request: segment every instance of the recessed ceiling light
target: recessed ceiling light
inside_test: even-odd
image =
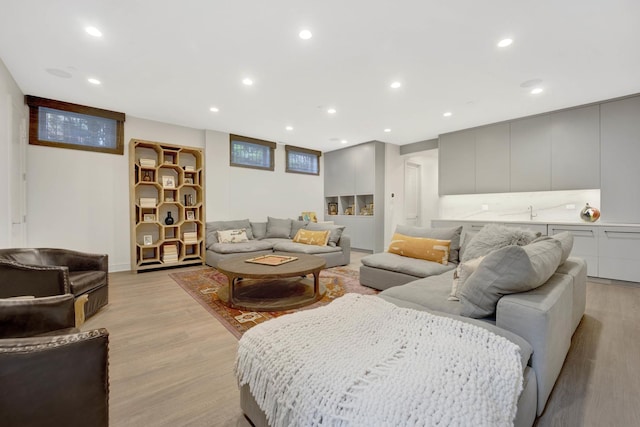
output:
[[[396,89],[401,87],[401,83],[397,81],[396,81],[392,83],[391,83],[390,87]]]
[[[212,112],[219,112],[219,108],[215,107],[211,107],[209,110]]]
[[[332,108],[329,108],[327,111],[327,113],[331,114],[335,114],[337,112],[336,109]]]
[[[285,130],[286,129],[288,131],[292,131],[293,129],[293,127],[291,126],[286,126]]]
[[[452,112],[446,112],[442,114],[444,115],[442,116],[446,117],[450,117],[452,116]]]
[[[249,86],[253,85],[253,80],[249,78],[244,78],[242,81],[243,84]]]
[[[513,40],[509,38],[505,38],[505,39],[499,41],[497,45],[499,47],[506,47],[512,44],[513,42]]]
[[[311,31],[307,30],[303,30],[299,32],[299,37],[304,40],[307,40],[313,37]]]
[[[347,144],[348,142],[348,141],[343,139],[344,140],[339,141],[343,144]]]
[[[90,35],[96,37],[102,37],[102,32],[96,28],[92,26],[89,26],[85,28],[85,31]]]
[[[388,133],[392,131],[391,130],[390,128],[386,128],[385,130],[384,128],[384,132]]]
[[[93,78],[89,78],[87,79],[89,83],[96,85],[100,85],[101,84],[100,80]]]
[[[535,95],[539,94],[543,92],[543,88],[538,87],[533,89],[532,89],[530,93],[534,95]]]

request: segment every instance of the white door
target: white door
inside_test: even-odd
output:
[[[11,247],[24,247],[26,242],[26,148],[27,129],[24,106],[10,95],[7,103],[9,112],[8,116],[9,124],[8,129],[9,135],[9,157],[10,161],[9,168],[11,216]]]
[[[422,165],[408,161],[405,164],[405,199],[404,207],[405,215],[405,224],[408,225],[421,226],[421,166]]]

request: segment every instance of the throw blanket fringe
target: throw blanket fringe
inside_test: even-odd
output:
[[[348,294],[326,306],[276,318],[254,327],[245,333],[239,343],[236,370],[239,386],[248,384],[252,394],[271,426],[417,426],[440,425],[508,426],[513,424],[523,380],[519,346],[478,326],[425,312],[398,307],[375,296]]]

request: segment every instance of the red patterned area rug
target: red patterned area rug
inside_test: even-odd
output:
[[[321,271],[320,280],[326,288],[326,292],[322,299],[310,305],[295,310],[277,311],[244,311],[227,307],[218,297],[217,292],[219,288],[227,286],[227,277],[210,266],[202,269],[185,272],[170,273],[169,276],[225,326],[238,340],[245,331],[258,324],[273,318],[298,311],[319,307],[327,304],[346,293],[377,294],[377,290],[360,285],[359,280],[359,272],[343,267],[335,267]]]

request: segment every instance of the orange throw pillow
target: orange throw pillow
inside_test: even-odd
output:
[[[293,242],[307,244],[309,245],[326,246],[330,234],[330,230],[318,231],[314,231],[303,229],[299,229],[293,239]]]
[[[414,237],[403,235],[404,234],[395,233],[389,246],[388,252],[408,257],[431,261],[447,265],[449,256],[450,246],[450,240],[441,240],[428,238]]]

